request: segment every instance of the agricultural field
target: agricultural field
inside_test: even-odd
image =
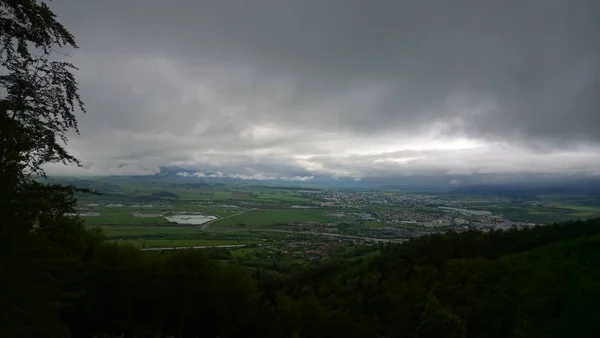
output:
[[[104,225],[119,224],[124,225],[147,224],[159,224],[168,223],[168,220],[163,217],[158,216],[146,217],[138,217],[134,216],[133,212],[129,211],[112,212],[106,211],[99,211],[99,216],[87,216],[83,215],[82,217],[87,224],[92,225]]]
[[[217,191],[219,192],[214,192],[213,197],[214,199],[221,200],[228,200],[232,198],[232,193],[227,191]]]
[[[232,257],[241,259],[250,257],[261,251],[261,248],[256,247],[258,248],[245,248],[235,249],[230,251],[232,256]]]
[[[394,240],[454,230],[504,228],[513,221],[520,222],[547,223],[582,218],[600,217],[600,207],[593,198],[582,196],[542,196],[526,199],[507,196],[488,196],[430,192],[424,193],[393,190],[328,189],[263,186],[256,184],[213,184],[191,180],[161,180],[144,177],[138,178],[115,177],[80,180],[82,187],[100,191],[100,195],[79,195],[78,210],[87,226],[102,228],[107,241],[130,244],[137,248],[169,248],[199,246],[245,245],[247,247],[218,249],[227,252],[229,258],[248,266],[273,269],[283,273],[329,257],[346,256],[362,247],[372,245],[374,239]],[[491,216],[464,215],[459,212],[449,213],[444,207],[484,211]],[[349,252],[334,246],[332,240],[345,242]],[[316,242],[330,247],[322,252]]]
[[[572,213],[580,214],[589,216],[600,215],[600,207],[586,206],[569,204],[563,203],[552,202],[546,204],[547,207],[556,208],[564,210],[567,210]]]
[[[127,243],[137,248],[181,248],[199,246],[204,246],[208,247],[215,246],[244,245],[263,243],[257,240],[230,240],[208,239],[133,239],[135,240],[121,241],[117,241],[121,243]]]
[[[323,222],[335,220],[335,218],[326,216],[325,217],[323,209],[276,209],[268,210],[253,210],[240,215],[214,222],[211,226],[216,228],[221,227],[241,226],[250,227],[272,226],[279,223],[300,222],[308,222],[319,221]]]
[[[269,202],[273,203],[274,202],[279,202],[300,203],[298,204],[304,203],[309,204],[314,202],[313,200],[306,198],[294,196],[289,194],[273,192],[267,193],[261,193],[257,196],[259,201]]]
[[[374,227],[381,227],[382,225],[382,223],[381,222],[369,221],[367,222],[362,222],[359,224],[363,226]]]
[[[109,239],[116,238],[155,237],[178,235],[181,236],[192,236],[205,233],[200,228],[196,227],[186,227],[164,226],[128,226],[106,225],[102,227],[104,235]]]

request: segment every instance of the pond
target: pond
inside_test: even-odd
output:
[[[204,215],[173,215],[171,216],[165,216],[165,217],[168,221],[173,222],[180,224],[202,224],[212,220],[214,220],[218,218],[216,216]]]

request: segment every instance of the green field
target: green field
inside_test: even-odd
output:
[[[245,245],[262,243],[262,241],[256,240],[230,240],[208,239],[150,239],[146,240],[142,239],[135,239],[131,240],[120,240],[114,241],[120,243],[127,243],[132,245],[137,248],[158,248],[163,247],[167,248],[176,247],[209,246],[234,245]]]
[[[572,219],[585,218],[591,218],[600,216],[600,208],[589,206],[585,206],[562,203],[553,202],[549,203],[546,203],[541,206],[533,207],[529,207],[515,208],[515,210],[521,210],[525,211],[530,215],[538,219],[543,222],[551,222],[564,221]]]
[[[308,203],[312,202],[312,200],[305,198],[291,195],[283,193],[275,192],[277,193],[262,193],[258,195],[258,199],[262,201],[275,202],[281,202],[302,203]]]
[[[469,206],[470,209],[487,210],[511,220],[539,223],[550,223],[570,220],[582,218],[591,218],[600,216],[600,208],[591,206],[585,206],[567,203],[557,202],[553,200],[547,202],[543,200],[539,201],[538,204],[512,203],[510,200],[499,201],[488,203],[474,203]]]
[[[205,234],[199,227],[179,227],[161,226],[163,227],[155,226],[109,226],[111,225],[102,227],[104,233],[107,238],[122,237],[130,237],[135,236],[139,237],[150,236],[183,235],[190,235]]]
[[[369,221],[367,222],[361,222],[360,224],[364,226],[373,227],[381,227],[384,225],[380,222],[373,221]]]
[[[243,214],[214,222],[211,226],[214,227],[226,227],[238,225],[245,225],[251,227],[272,225],[277,223],[321,221],[326,221],[333,220],[333,218],[323,215],[323,210],[291,209],[274,209],[270,210],[259,210],[247,212]]]
[[[218,199],[223,200],[231,199],[232,195],[232,193],[227,191],[218,191],[213,193],[215,194],[213,195],[214,199]]]
[[[600,214],[600,208],[598,207],[576,205],[557,203],[548,203],[547,206],[556,208],[565,209],[580,213],[599,214]]]
[[[205,240],[209,241],[222,240],[232,241],[243,240],[261,240],[266,236],[254,233],[247,230],[233,231],[228,230],[220,232],[207,232],[198,227],[186,226],[146,226],[124,225],[105,225],[100,227],[102,230],[107,240],[125,240],[129,241],[136,240]],[[278,236],[269,236],[273,238]]]
[[[254,254],[258,252],[260,252],[261,248],[239,248],[241,249],[236,249],[230,251],[233,257],[238,258],[244,258]]]
[[[238,229],[248,230],[280,224],[293,224],[297,222],[321,222],[338,221],[370,228],[386,226],[382,223],[358,221],[354,213],[361,211],[378,211],[382,213],[392,211],[402,211],[426,214],[437,217],[443,214],[435,203],[410,204],[396,203],[371,205],[367,203],[356,209],[351,205],[346,205],[338,210],[320,209],[292,209],[292,205],[317,205],[328,191],[324,190],[316,194],[307,194],[298,187],[283,187],[254,184],[214,184],[203,182],[138,178],[111,177],[105,178],[79,180],[82,186],[99,190],[103,195],[81,194],[80,206],[92,212],[100,212],[99,217],[84,217],[85,224],[103,226],[109,238],[133,237],[139,235],[157,237],[171,235],[184,235],[193,230],[171,229],[144,229],[110,229],[105,226],[113,225],[157,227],[169,223],[164,217],[134,217],[133,212],[165,215],[192,212],[198,212],[223,218],[211,224],[210,231],[230,231]],[[513,198],[509,196],[467,196],[442,193],[437,198],[446,202],[456,203],[467,209],[488,210],[509,220],[539,223],[550,223],[575,219],[600,217],[599,200],[588,196],[570,195],[540,195],[534,198]],[[423,193],[394,189],[378,191],[379,197]],[[328,217],[323,214],[329,211],[342,211],[348,214],[343,217]],[[341,189],[348,192],[373,196],[374,192],[349,189]],[[250,209],[258,210],[227,218],[226,217]],[[120,208],[107,204],[123,204]],[[150,203],[153,207],[141,207]]]
[[[88,216],[90,217],[83,216],[82,218],[86,224],[92,225],[109,224],[119,224],[123,225],[130,224],[160,224],[169,223],[166,219],[162,217],[134,217],[132,211],[114,212],[106,212],[100,211],[100,216]]]

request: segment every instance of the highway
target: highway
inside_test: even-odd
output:
[[[384,239],[365,237],[348,235],[329,233],[316,232],[308,231],[295,231],[287,230],[265,229],[254,229],[251,231],[258,232],[276,232],[283,233],[302,234],[306,234],[318,236],[324,236],[345,238],[352,239],[358,239],[368,241],[378,242],[399,243],[405,242],[409,239]]]
[[[247,245],[248,244],[242,244],[238,245],[230,245],[208,246],[197,246],[175,247],[166,247],[148,248],[144,248],[138,250],[145,251],[155,251],[168,250],[189,249],[194,249],[215,248],[234,248],[243,247]]]

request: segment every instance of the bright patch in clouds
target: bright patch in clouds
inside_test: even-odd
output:
[[[290,177],[282,176],[280,177],[261,174],[248,175],[238,174],[228,174],[221,172],[211,173],[195,172],[191,173],[185,172],[180,172],[175,175],[182,177],[190,177],[213,178],[228,178],[248,180],[272,180],[295,181],[306,181],[310,180],[314,178],[314,176],[298,176]]]

